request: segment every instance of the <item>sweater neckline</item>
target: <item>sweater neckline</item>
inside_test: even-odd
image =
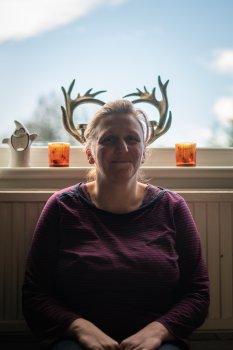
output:
[[[164,188],[157,186],[157,187],[150,184],[148,184],[145,190],[145,193],[144,198],[140,207],[134,210],[127,213],[115,213],[98,208],[92,201],[89,193],[86,187],[86,182],[81,182],[76,185],[76,189],[75,191],[78,196],[84,202],[91,208],[96,211],[100,213],[107,214],[115,216],[128,216],[138,212],[142,211],[146,208],[160,199],[166,191]]]

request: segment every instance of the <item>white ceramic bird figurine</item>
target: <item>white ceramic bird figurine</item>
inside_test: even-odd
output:
[[[1,143],[8,144],[10,148],[11,154],[9,165],[11,167],[29,167],[30,165],[30,146],[37,136],[37,134],[35,133],[30,134],[28,130],[21,123],[17,121],[14,121],[16,126],[16,127],[13,133],[10,138],[4,138]]]

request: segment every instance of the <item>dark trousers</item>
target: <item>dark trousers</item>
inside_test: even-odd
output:
[[[55,344],[49,349],[53,350],[85,350],[74,340],[62,340]],[[160,350],[183,350],[184,348],[183,346],[177,345],[174,343],[164,343],[157,349]]]

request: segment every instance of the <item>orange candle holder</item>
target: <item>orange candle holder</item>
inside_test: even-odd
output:
[[[175,145],[176,159],[176,165],[179,166],[195,166],[196,164],[196,143],[192,143],[187,142],[183,143],[178,143]]]
[[[68,167],[69,165],[70,148],[70,144],[69,143],[59,142],[54,142],[52,143],[48,143],[48,148],[49,166],[52,167]]]

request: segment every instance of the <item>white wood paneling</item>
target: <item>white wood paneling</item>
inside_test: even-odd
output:
[[[233,191],[227,191],[222,192],[216,191],[206,191],[197,193],[181,193],[188,203],[198,228],[201,237],[203,253],[207,263],[210,280],[210,306],[208,318],[202,328],[210,330],[233,330]]]

